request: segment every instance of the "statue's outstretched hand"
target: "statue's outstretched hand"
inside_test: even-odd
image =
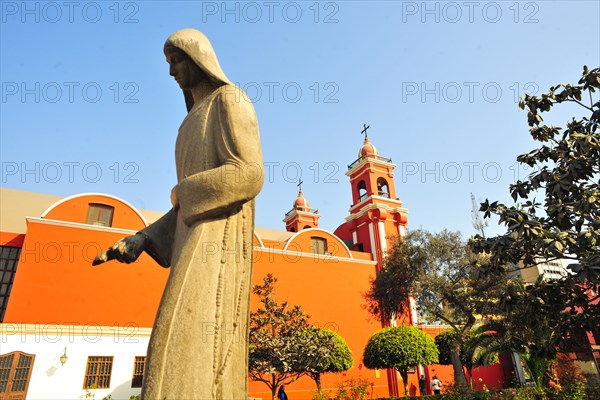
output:
[[[120,262],[128,264],[135,261],[145,249],[148,243],[148,238],[145,234],[138,233],[138,234],[126,237],[118,241],[106,251],[100,254],[93,260],[92,265],[98,265],[111,260],[115,259]]]

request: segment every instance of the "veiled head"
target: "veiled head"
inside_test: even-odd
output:
[[[165,48],[165,55],[170,66],[169,72],[174,78],[182,90],[190,90],[196,86],[210,79],[193,61],[186,53],[175,47],[169,46]]]
[[[231,83],[222,70],[219,63],[213,48],[207,37],[202,33],[194,29],[184,29],[171,34],[165,43],[165,54],[169,47],[174,47],[179,49],[186,53],[193,62],[198,66],[212,79],[223,84],[229,84]]]
[[[184,29],[175,32],[169,36],[164,46],[164,51],[171,66],[170,70],[170,74],[174,76],[184,93],[187,107],[189,112],[194,103],[190,90],[193,85],[208,83],[218,86],[231,83],[222,70],[220,66],[212,45],[206,36],[198,30],[192,29]],[[200,70],[195,69],[191,63],[195,64]]]

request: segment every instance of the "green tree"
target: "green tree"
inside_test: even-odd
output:
[[[561,280],[541,282],[525,297],[536,303],[543,303],[556,311],[561,318],[553,318],[550,326],[555,332],[551,340],[558,341],[573,329],[592,330],[600,319],[600,311],[596,304],[599,298],[600,252],[600,134],[598,130],[600,123],[600,102],[596,93],[600,86],[600,72],[598,68],[590,70],[585,65],[582,76],[577,85],[561,84],[551,87],[548,92],[539,96],[524,95],[519,104],[520,109],[526,109],[530,134],[539,147],[518,157],[516,161],[533,169],[533,173],[510,186],[510,193],[515,203],[511,206],[487,200],[480,207],[487,219],[494,214],[507,229],[504,234],[489,238],[477,236],[470,242],[474,251],[489,255],[489,263],[485,266],[488,271],[504,271],[511,265],[528,267],[556,259],[572,260],[568,267],[572,273]],[[545,124],[541,114],[551,111],[559,104],[564,109],[568,103],[572,106],[566,110],[580,115],[566,122],[566,128]],[[563,305],[571,312],[561,312]],[[535,196],[543,198],[543,202],[537,202]]]
[[[505,276],[498,274],[481,275],[479,265],[485,262],[485,256],[474,254],[462,240],[460,233],[445,230],[439,233],[433,233],[423,230],[409,231],[405,237],[398,238],[391,250],[384,267],[372,282],[370,290],[366,295],[370,312],[382,316],[384,321],[407,312],[410,296],[414,297],[420,314],[424,320],[431,322],[441,321],[449,325],[456,334],[449,350],[450,361],[453,367],[455,384],[463,390],[467,389],[460,353],[470,331],[474,326],[478,317],[485,316],[492,310],[507,280]]]
[[[397,237],[387,256],[384,266],[377,274],[365,296],[369,312],[376,317],[385,325],[397,316],[410,313],[409,300],[422,273],[423,267],[428,261],[427,255],[424,246],[427,241],[427,231],[417,230],[408,232],[407,236],[401,236]]]
[[[478,334],[475,330],[471,330],[468,334],[460,349],[460,359],[462,364],[466,370],[468,377],[469,386],[472,386],[473,369],[482,366],[488,366],[494,363],[498,362],[498,350],[494,348],[489,348],[479,345],[478,338]],[[436,336],[434,340],[439,352],[439,364],[444,365],[451,365],[451,351],[457,340],[457,332],[452,329],[447,329]]]
[[[399,327],[386,328],[374,334],[369,340],[365,348],[363,356],[363,363],[368,369],[391,368],[396,369],[400,374],[403,381],[405,396],[409,394],[407,386],[408,376],[408,370],[419,365],[426,365],[438,363],[438,351],[432,338],[416,327],[412,326],[401,326]]]
[[[306,351],[307,341],[301,337],[301,332],[309,327],[308,317],[302,310],[300,306],[290,306],[287,302],[277,303],[274,298],[274,290],[277,280],[272,274],[268,274],[264,277],[262,285],[253,286],[253,294],[258,296],[262,307],[251,313],[250,319],[249,354],[249,374],[251,379],[265,383],[270,389],[274,400],[279,386],[286,385],[295,381],[307,371],[302,368]]]
[[[451,329],[447,329],[438,334],[435,338],[434,341],[439,352],[439,364],[444,365],[451,365],[451,361],[450,356],[452,346],[456,340],[456,331]],[[460,356],[461,362],[465,365],[467,361],[466,356],[464,353],[463,349],[461,349]]]
[[[336,333],[328,329],[310,328],[302,331],[301,336],[306,341],[305,354],[301,367],[301,370],[306,372],[316,383],[319,396],[320,399],[322,395],[321,386],[321,374],[333,372],[342,372],[351,368],[353,364],[353,359],[351,351],[342,337]]]
[[[518,353],[525,363],[530,373],[539,394],[544,394],[544,377],[550,363],[556,357],[559,345],[563,340],[568,342],[568,337],[561,338],[559,332],[553,327],[561,317],[562,313],[567,312],[564,307],[554,308],[559,303],[565,304],[566,299],[555,299],[546,303],[537,293],[540,282],[532,285],[525,285],[521,280],[516,280],[508,286],[504,295],[498,302],[498,310],[495,320],[490,320],[477,328],[476,345],[489,351],[499,351],[510,350]],[[556,291],[554,296],[560,296],[560,291]],[[542,289],[547,293],[547,288]]]
[[[514,348],[519,348],[534,377],[537,386],[541,391],[543,370],[556,353],[557,348],[569,348],[574,342],[568,339],[577,331],[594,331],[600,319],[599,301],[600,249],[600,132],[600,102],[596,91],[600,88],[600,72],[598,68],[590,70],[584,65],[582,76],[577,85],[559,84],[540,96],[524,95],[519,104],[520,109],[526,109],[530,135],[539,147],[518,157],[517,161],[535,171],[522,180],[518,180],[508,188],[515,204],[508,205],[487,200],[480,207],[487,219],[495,215],[506,228],[506,233],[490,238],[476,237],[471,240],[472,250],[489,256],[489,262],[482,268],[493,273],[503,272],[515,267],[528,267],[558,259],[571,260],[568,269],[572,272],[562,279],[541,281],[527,287],[516,287],[510,301],[501,302],[504,319],[498,322],[497,332]],[[567,122],[565,129],[544,123],[543,115],[558,106],[578,115]],[[532,339],[539,334],[541,339]]]

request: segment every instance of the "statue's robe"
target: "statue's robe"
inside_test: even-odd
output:
[[[254,199],[263,185],[263,166],[257,121],[253,106],[240,89],[232,85],[223,85],[191,109],[179,128],[176,146],[176,161],[178,181],[176,188],[178,204],[160,219],[142,231],[150,238],[149,254],[162,266],[172,266],[150,340],[142,396],[145,400],[164,399],[247,399],[248,327],[252,269],[254,213]]]

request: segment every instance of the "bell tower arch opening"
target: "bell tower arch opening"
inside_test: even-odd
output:
[[[364,180],[361,180],[357,185],[357,190],[358,200],[359,202],[365,199],[368,195],[366,184]]]
[[[390,197],[389,187],[386,179],[382,177],[378,177],[377,180],[377,192],[378,196],[387,198],[391,198]]]

